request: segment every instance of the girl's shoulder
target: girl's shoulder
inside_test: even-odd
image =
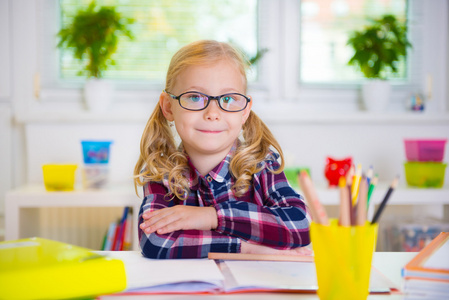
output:
[[[167,186],[164,182],[158,181],[147,181],[144,186],[144,193],[147,194],[167,194],[168,190],[168,183]]]
[[[265,157],[263,161],[259,163],[259,165],[258,167],[262,168],[262,173],[263,171],[263,170],[267,169],[271,171],[276,170],[280,167],[280,162],[279,164],[278,160],[280,156],[279,154],[273,151],[270,151]]]

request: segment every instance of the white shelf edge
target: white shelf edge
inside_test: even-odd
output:
[[[108,189],[90,190],[76,190],[72,192],[48,192],[41,186],[37,185],[33,186],[26,186],[7,192],[7,198],[12,197],[15,199],[20,199],[16,205],[31,207],[53,206],[70,207],[68,206],[93,207],[110,206],[131,205],[136,206],[141,204],[141,198],[136,195],[133,187],[126,185],[117,185],[113,188]],[[430,189],[400,186],[394,190],[389,201],[388,205],[440,205],[449,204],[449,187]],[[317,192],[321,202],[325,205],[339,205],[339,189],[331,189],[321,186],[317,186]],[[376,204],[380,204],[389,186],[381,183],[373,192],[372,200]],[[297,190],[300,194],[302,190]]]
[[[449,113],[432,114],[428,113],[398,112],[372,113],[360,111],[360,112],[339,113],[331,112],[311,112],[303,113],[299,116],[296,110],[293,108],[279,113],[273,113],[273,111],[261,110],[257,112],[264,122],[294,124],[359,124],[441,124],[445,124],[449,125]],[[96,113],[83,110],[67,111],[30,112],[15,113],[14,120],[17,124],[50,123],[107,123],[114,122],[145,123],[149,118],[151,111],[142,110],[134,111],[115,110]]]

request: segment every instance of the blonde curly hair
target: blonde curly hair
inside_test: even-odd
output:
[[[186,176],[190,171],[186,154],[181,147],[177,146],[171,129],[167,120],[164,116],[161,108],[158,102],[143,131],[140,147],[140,155],[134,169],[134,183],[137,195],[137,187],[141,186],[150,181],[160,182],[166,179],[169,184],[169,192],[181,200],[186,200],[189,194],[189,182]],[[235,196],[239,197],[248,191],[252,183],[252,176],[260,171],[265,167],[262,163],[270,152],[272,147],[279,153],[281,160],[281,166],[275,170],[270,170],[274,173],[282,172],[284,165],[283,153],[280,146],[268,128],[252,110],[248,118],[242,127],[243,131],[242,138],[230,163],[230,171],[235,180],[232,188]],[[194,65],[215,63],[220,60],[227,59],[235,63],[243,77],[245,81],[245,93],[247,84],[246,73],[249,63],[237,49],[226,43],[209,40],[202,40],[187,45],[180,49],[172,58],[167,73],[165,90],[172,90],[177,76],[188,67]]]

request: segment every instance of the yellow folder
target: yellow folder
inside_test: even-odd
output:
[[[55,299],[89,297],[121,291],[126,288],[126,278],[124,265],[122,261],[97,254],[88,249],[56,241],[39,238],[29,238],[19,240],[0,242],[0,299]]]

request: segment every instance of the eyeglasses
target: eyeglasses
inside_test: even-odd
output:
[[[193,91],[189,91],[176,96],[164,90],[163,92],[167,93],[171,98],[178,100],[181,107],[187,110],[194,111],[200,111],[205,109],[209,104],[211,100],[217,100],[219,107],[223,110],[229,112],[238,112],[244,110],[247,106],[251,99],[244,95],[237,93],[230,93],[218,96],[210,96],[199,92]]]

